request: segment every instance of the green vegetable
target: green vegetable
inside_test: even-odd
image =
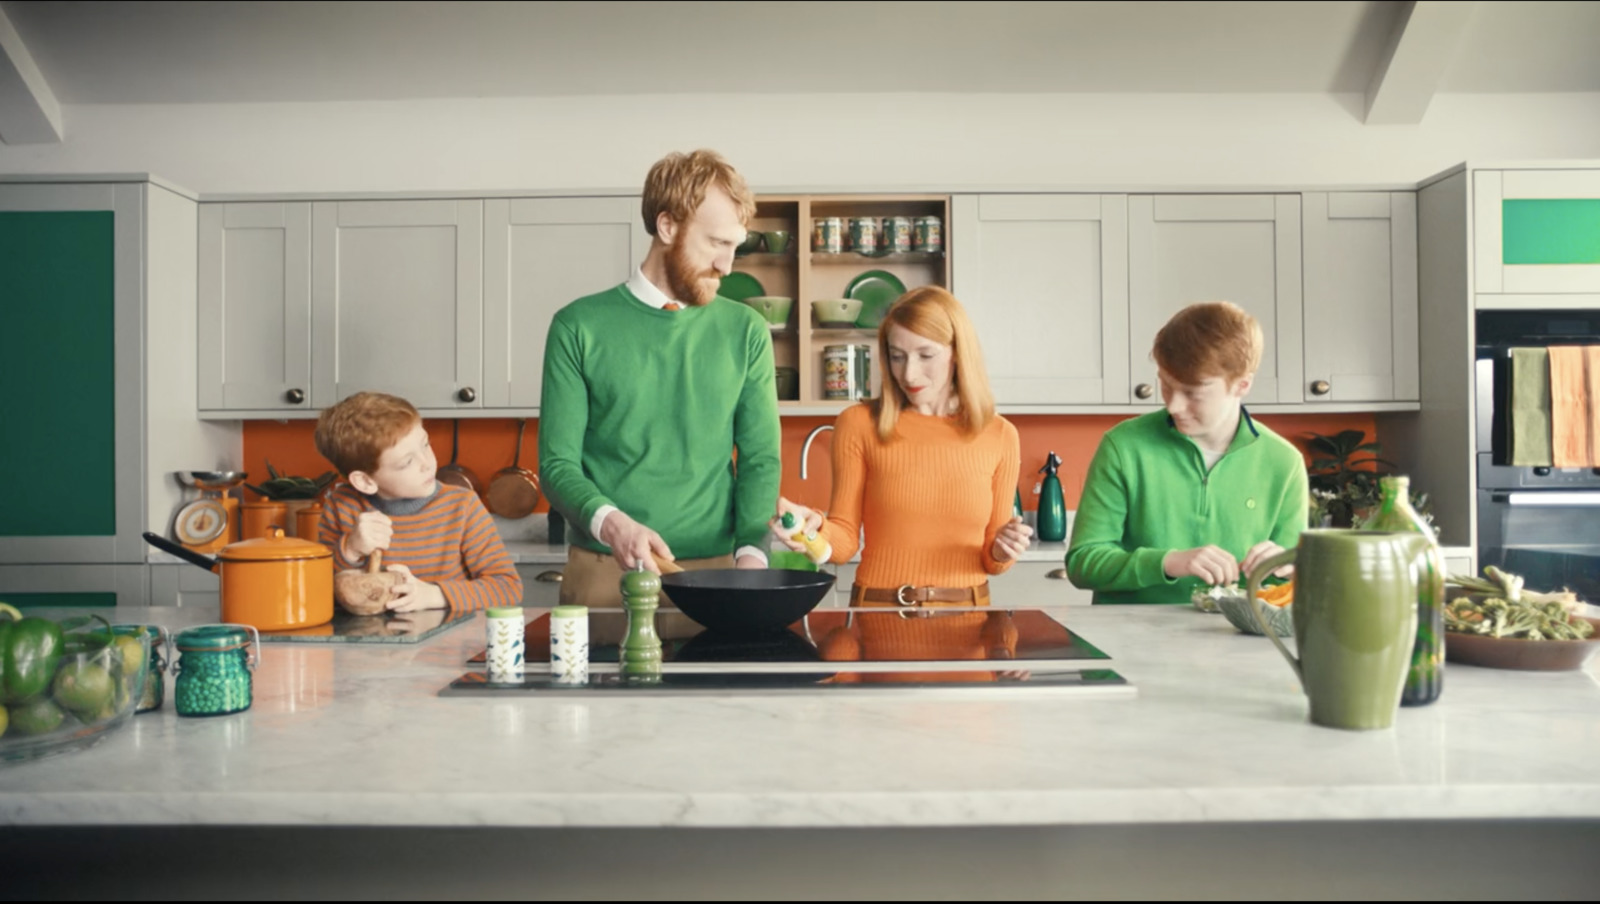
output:
[[[1513,602],[1501,597],[1491,597],[1479,600],[1463,597],[1450,602],[1443,613],[1447,630],[1491,637],[1534,640],[1579,640],[1587,638],[1593,631],[1593,625],[1584,619],[1573,619],[1559,601],[1532,603],[1522,600]]]
[[[61,661],[65,645],[63,627],[51,620],[35,617],[22,617],[19,611],[9,606],[4,606],[13,620],[0,621],[0,702],[11,704],[25,703],[43,696],[48,690]]]

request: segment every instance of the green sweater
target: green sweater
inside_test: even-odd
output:
[[[761,545],[779,493],[781,451],[773,353],[768,326],[756,310],[720,297],[705,306],[667,312],[644,304],[622,285],[572,302],[556,313],[547,334],[538,438],[542,489],[573,528],[573,544],[608,554],[609,548],[587,533],[592,516],[607,503],[660,534],[678,559],[725,555],[744,545]]]
[[[1090,465],[1074,524],[1066,563],[1069,578],[1076,587],[1095,590],[1094,603],[1188,603],[1193,590],[1204,585],[1198,578],[1169,579],[1161,564],[1167,552],[1215,544],[1242,561],[1250,548],[1265,539],[1291,549],[1308,522],[1308,482],[1303,455],[1293,445],[1243,412],[1235,438],[1226,453],[1207,473],[1200,447],[1173,427],[1164,408],[1126,421],[1106,432]]]

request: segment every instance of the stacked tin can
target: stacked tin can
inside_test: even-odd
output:
[[[524,677],[524,632],[525,624],[523,610],[519,607],[502,607],[487,609],[487,645],[486,656],[487,676],[490,683],[501,684],[521,684]]]

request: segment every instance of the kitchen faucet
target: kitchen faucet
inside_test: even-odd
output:
[[[817,427],[809,432],[802,446],[799,471],[800,480],[807,480],[808,469],[807,465],[809,450],[813,442],[821,432],[834,429],[833,424],[825,424]]]

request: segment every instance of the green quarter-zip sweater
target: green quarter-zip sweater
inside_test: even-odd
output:
[[[539,465],[543,490],[572,526],[574,545],[607,554],[611,550],[588,533],[590,521],[601,505],[610,504],[661,535],[677,558],[703,558],[731,553],[743,545],[761,546],[779,494],[781,429],[777,411],[774,362],[769,327],[753,308],[719,297],[707,305],[668,312],[640,301],[623,285],[570,303],[555,314],[546,339],[539,430]]]
[[[1126,421],[1106,432],[1089,467],[1065,560],[1070,581],[1077,587],[1094,590],[1094,603],[1186,603],[1202,582],[1195,577],[1167,578],[1161,563],[1168,552],[1214,544],[1242,561],[1250,548],[1265,539],[1291,549],[1306,525],[1308,513],[1308,481],[1301,451],[1242,410],[1237,433],[1223,457],[1207,472],[1202,452],[1193,440],[1176,430],[1164,408]]]

